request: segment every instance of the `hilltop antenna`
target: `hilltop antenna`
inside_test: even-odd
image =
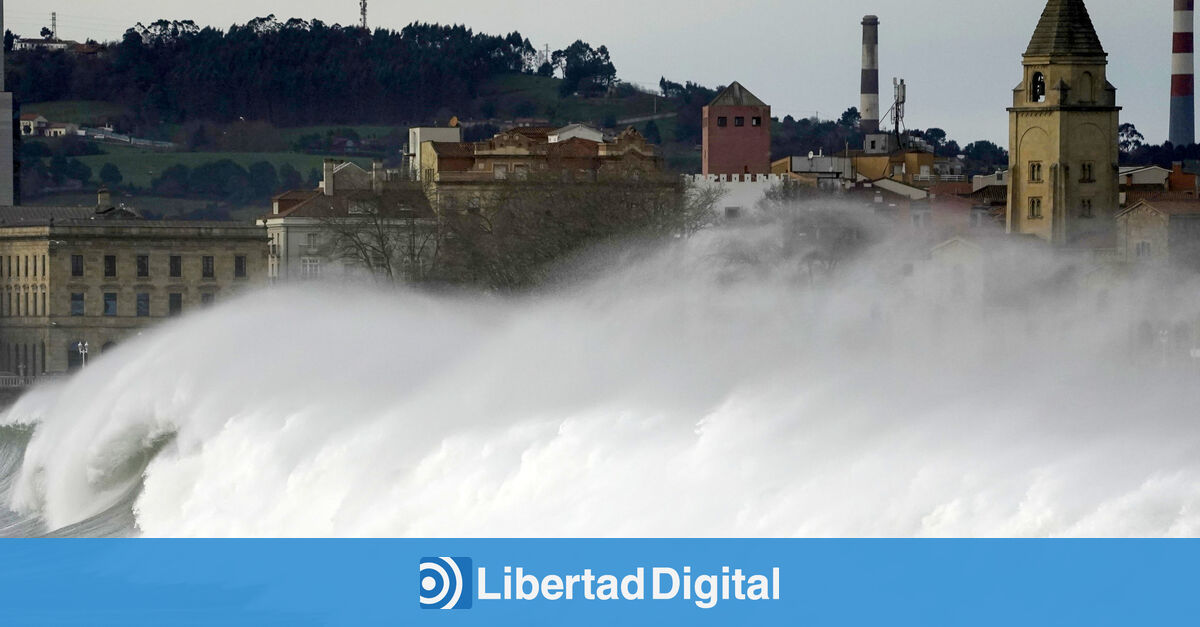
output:
[[[904,120],[906,100],[906,84],[904,79],[895,78],[893,79],[895,94],[894,102],[890,111],[893,125],[893,132],[896,138],[897,147],[901,147],[902,131]]]
[[[360,0],[361,27],[365,30],[368,29],[367,8],[367,0]]]
[[[51,17],[51,33],[52,33],[51,37],[54,41],[58,39],[57,34],[57,16],[56,12],[52,12]]]

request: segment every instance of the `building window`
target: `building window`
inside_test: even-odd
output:
[[[246,256],[242,255],[235,256],[234,273],[235,278],[244,278],[247,276],[246,267]]]
[[[1083,199],[1081,202],[1080,218],[1093,218],[1093,208],[1091,199]]]
[[[139,255],[136,257],[137,275],[139,277],[149,277],[150,273],[149,266],[149,255]]]
[[[104,307],[104,316],[113,317],[117,316],[117,293],[104,293],[103,297]]]
[[[1084,162],[1081,167],[1081,182],[1095,182],[1094,173],[1094,162]]]
[[[1042,219],[1042,199],[1039,197],[1029,198],[1029,218],[1034,219]]]
[[[1150,257],[1151,251],[1151,246],[1149,242],[1139,242],[1136,246],[1136,256],[1139,258],[1146,258]]]
[[[318,233],[307,233],[306,236],[306,246],[309,248],[316,248],[318,245]]]
[[[215,278],[214,256],[202,256],[202,278]]]
[[[115,277],[117,274],[116,259],[116,255],[104,255],[104,277]]]
[[[80,277],[84,276],[84,260],[83,255],[71,255],[71,273],[73,277]],[[11,263],[9,269],[11,275]]]
[[[717,119],[717,127],[728,127],[728,118],[720,115]]]
[[[85,302],[83,293],[71,293],[70,310],[70,316],[85,316]]]
[[[762,127],[762,118],[758,116],[754,116],[751,120],[752,127]]]
[[[494,178],[498,180],[502,180],[507,178],[507,166],[503,164],[493,164],[493,170]]]
[[[209,306],[213,304],[216,296],[212,293],[201,293],[201,302],[202,306]]]
[[[301,258],[301,279],[316,279],[320,277],[320,259],[309,257]]]
[[[725,218],[729,220],[735,220],[739,218],[741,213],[741,207],[726,207],[724,211]]]
[[[182,293],[170,293],[168,297],[169,304],[168,313],[171,316],[176,316],[182,313],[183,302]]]
[[[136,313],[137,317],[150,317],[150,293],[138,293],[136,297]]]
[[[169,259],[169,276],[173,278],[177,278],[182,276],[182,261],[181,256],[173,255]]]
[[[1041,162],[1030,162],[1029,167],[1029,181],[1032,182],[1039,183],[1043,181],[1043,168]]]
[[[741,116],[734,117],[734,123],[735,127],[744,127],[745,123],[745,118]]]
[[[1044,75],[1040,72],[1036,72],[1031,76],[1030,91],[1030,101],[1036,103],[1040,103],[1045,100],[1046,92],[1046,84]]]

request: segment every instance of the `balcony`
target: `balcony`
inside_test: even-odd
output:
[[[943,175],[935,174],[918,174],[913,176],[913,182],[920,182],[928,183],[941,182],[967,182],[967,175],[955,175],[947,174]]]

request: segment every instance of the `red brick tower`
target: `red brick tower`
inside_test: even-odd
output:
[[[771,170],[770,157],[770,134],[771,108],[735,81],[717,96],[703,111],[703,174],[769,174]]]

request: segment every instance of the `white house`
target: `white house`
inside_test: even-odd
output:
[[[272,198],[272,212],[259,218],[257,224],[266,228],[269,242],[268,277],[272,283],[322,279],[344,279],[363,275],[363,264],[349,252],[346,235],[369,237],[374,226],[387,232],[385,244],[404,248],[417,240],[407,234],[423,228],[432,220],[432,211],[419,186],[402,178],[398,170],[386,170],[376,161],[370,172],[353,163],[330,159],[325,161],[324,176],[318,189],[289,191]]]

